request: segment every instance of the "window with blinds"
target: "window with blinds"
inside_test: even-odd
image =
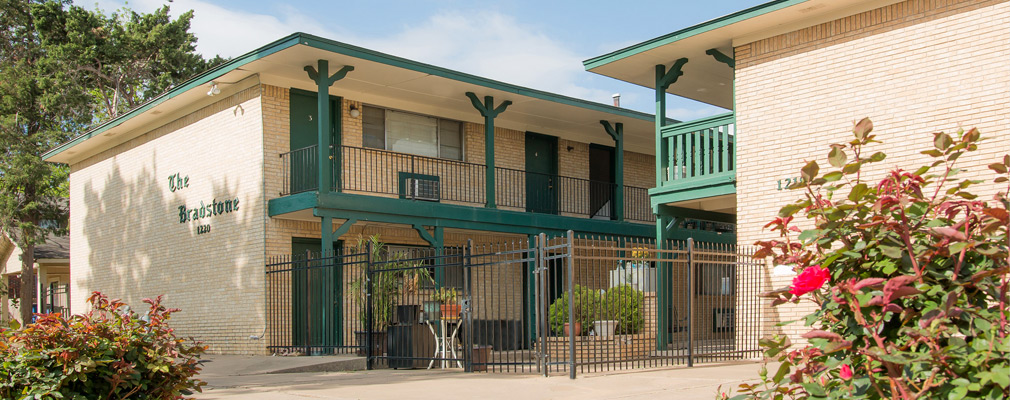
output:
[[[369,106],[362,106],[363,132],[363,146],[431,157],[437,157],[456,160],[463,160],[462,122]]]

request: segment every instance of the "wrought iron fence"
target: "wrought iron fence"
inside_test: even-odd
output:
[[[485,190],[486,165],[375,149],[340,145],[341,157],[334,159],[340,162],[340,189],[346,192],[472,205],[484,205],[487,201]],[[616,187],[614,183],[495,167],[495,201],[498,206],[534,212],[592,218],[615,219]],[[284,182],[282,196],[318,189],[318,156],[315,145],[281,154]],[[624,217],[628,220],[652,223],[655,219],[650,206],[647,188],[624,186]]]
[[[658,246],[653,239],[569,234],[557,237],[537,236],[535,241],[494,244],[468,244],[458,247],[400,249],[369,242],[365,247],[328,253],[274,258],[267,266],[267,297],[269,349],[281,354],[329,354],[353,351],[368,358],[367,365],[397,368],[461,368],[467,371],[527,373],[575,373],[728,361],[759,357],[758,336],[762,330],[759,299],[761,263],[751,260],[752,249],[722,244],[697,243],[693,241],[668,241]]]

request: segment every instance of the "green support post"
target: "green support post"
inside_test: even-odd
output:
[[[615,141],[615,162],[616,166],[615,171],[615,187],[616,192],[614,197],[616,221],[625,221],[624,204],[624,168],[623,123],[617,123],[612,126],[609,121],[601,120],[600,122],[608,134]]]
[[[444,228],[441,226],[435,226],[433,234],[429,233],[421,224],[414,224],[413,227],[418,233],[420,237],[428,243],[430,247],[434,248],[436,252],[435,257],[443,256],[442,252],[444,248]],[[441,288],[444,284],[445,281],[443,268],[437,268],[436,266],[434,279],[437,288]],[[442,265],[442,258],[436,258],[436,265]]]
[[[671,324],[669,311],[672,305],[672,267],[671,262],[667,259],[670,255],[663,253],[659,253],[657,267],[657,283],[656,287],[657,305],[657,325],[656,350],[666,350],[667,345],[671,342],[670,332]],[[658,214],[660,211],[656,209],[657,215],[656,230],[656,247],[660,250],[667,250],[667,225],[670,219],[667,215]]]
[[[665,65],[661,64],[655,66],[656,89],[655,93],[656,107],[655,119],[656,171],[656,187],[660,187],[663,181],[663,174],[669,167],[669,149],[664,144],[661,133],[662,128],[666,122],[666,90],[683,75],[683,66],[688,62],[688,58],[679,58],[667,72]]]
[[[486,208],[496,208],[495,189],[495,171],[494,148],[494,119],[501,113],[505,111],[508,106],[512,104],[511,100],[506,100],[496,107],[494,107],[494,100],[492,96],[485,96],[482,104],[474,92],[465,92],[466,96],[470,99],[472,104],[481,114],[484,118],[485,134],[485,153],[486,175]]]
[[[317,86],[317,135],[318,139],[317,156],[319,161],[318,176],[318,192],[323,194],[331,192],[334,162],[330,152],[331,144],[330,119],[329,88],[335,82],[345,77],[348,72],[353,71],[354,66],[345,66],[333,75],[329,75],[329,68],[328,61],[320,59],[317,63],[318,70],[311,66],[305,66],[304,69]],[[333,236],[332,225],[332,217],[322,217],[321,242],[321,251],[325,252],[332,249]],[[336,187],[339,189],[341,185],[339,181],[340,171],[337,171]],[[341,165],[338,158],[337,165]],[[339,150],[336,155],[339,157]]]

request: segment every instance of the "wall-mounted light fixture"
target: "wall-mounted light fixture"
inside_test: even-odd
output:
[[[567,151],[570,152],[575,148],[572,146],[567,146]]]
[[[349,109],[349,113],[352,118],[358,118],[360,115],[360,110],[355,105],[351,105]]]
[[[214,96],[218,94],[220,94],[220,90],[218,86],[217,82],[213,81],[209,83],[209,89],[207,93],[208,96]]]

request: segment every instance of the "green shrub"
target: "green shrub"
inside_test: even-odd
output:
[[[96,399],[100,398],[175,399],[201,389],[205,382],[192,378],[199,372],[198,358],[207,348],[198,343],[190,344],[176,337],[168,322],[172,313],[179,310],[164,308],[160,297],[144,300],[151,308],[144,316],[139,316],[118,300],[112,300],[95,291],[87,301],[93,306],[87,314],[65,317],[59,314],[41,314],[36,322],[20,330],[16,326],[0,333],[0,399]]]
[[[597,319],[602,319],[617,320],[617,325],[614,334],[633,334],[638,333],[644,328],[644,320],[642,311],[644,296],[642,292],[635,289],[629,285],[621,285],[607,289],[604,299],[604,304],[601,310],[601,314],[606,314],[606,318],[594,318]]]
[[[790,187],[803,193],[801,199],[780,209],[779,216],[766,226],[780,233],[780,239],[760,242],[757,258],[773,257],[776,264],[793,265],[798,274],[791,286],[768,293],[775,305],[813,300],[818,309],[803,319],[809,344],[793,346],[784,335],[762,340],[767,358],[778,363],[773,372],[763,368],[758,383],[741,385],[741,398],[778,399],[1000,399],[1010,397],[1010,311],[1007,303],[1010,230],[1009,198],[1010,155],[989,165],[1001,190],[988,202],[967,191],[982,180],[960,178],[956,160],[977,149],[981,134],[974,129],[951,136],[942,132],[933,135],[934,148],[921,152],[935,161],[915,170],[894,169],[877,180],[869,181],[864,166],[885,160],[884,153],[869,153],[864,147],[876,141],[869,118],[856,124],[852,141],[831,145],[826,158],[832,169],[821,175],[817,161],[809,161],[801,170],[802,181]],[[794,216],[806,217],[808,229],[802,230],[792,223]]]
[[[595,291],[589,288],[579,285],[575,285],[574,296],[574,309],[573,321],[582,323],[581,332],[576,332],[577,335],[586,335],[590,329],[595,313],[599,306],[600,300],[599,294]],[[563,328],[565,324],[569,322],[569,293],[566,291],[549,306],[549,320],[552,332],[556,335],[563,335],[564,331]]]

